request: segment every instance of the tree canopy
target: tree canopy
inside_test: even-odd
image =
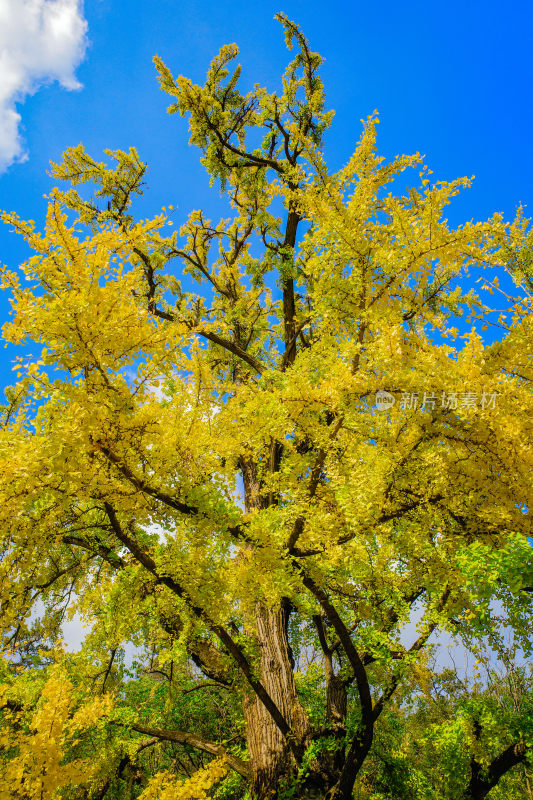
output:
[[[107,163],[97,161],[80,146],[69,148],[52,172],[64,186],[51,191],[44,233],[9,210],[0,215],[35,252],[18,270],[3,268],[3,288],[11,293],[12,317],[3,330],[4,341],[23,348],[4,406],[0,442],[1,629],[4,655],[0,798],[197,798],[204,797],[303,798],[400,797],[365,788],[365,770],[390,739],[408,687],[430,693],[437,679],[427,657],[432,634],[445,631],[482,656],[488,645],[506,659],[531,648],[532,363],[532,275],[527,223],[520,210],[510,223],[497,213],[489,221],[449,225],[445,209],[470,180],[436,181],[419,153],[387,161],[376,152],[376,114],[365,121],[354,153],[339,172],[328,169],[323,144],[332,120],[319,72],[322,62],[295,24],[278,14],[293,56],[277,93],[257,85],[242,94],[236,44],[221,48],[200,87],[154,58],[162,90],[171,97],[169,112],[185,116],[206,170],[228,200],[228,216],[216,223],[195,209],[178,232],[170,232],[171,208],[146,221],[134,218],[135,197],[144,191],[147,168],[136,151],[106,151]],[[404,779],[411,798],[484,798],[507,772],[531,755],[533,724],[529,703],[499,716],[481,691],[458,712],[449,701],[436,754],[456,753],[465,782],[438,783],[414,770]],[[80,652],[66,653],[57,641],[67,614],[78,613],[88,630]],[[497,327],[497,341],[486,345],[473,321]],[[132,667],[123,662],[126,644],[135,649]]]

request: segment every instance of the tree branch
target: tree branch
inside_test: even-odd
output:
[[[195,516],[199,514],[199,509],[186,503],[180,501],[161,490],[151,486],[136,476],[121,460],[112,450],[101,442],[97,442],[96,446],[106,457],[109,461],[115,465],[120,473],[138,490],[158,500],[169,507],[182,513],[189,516]]]
[[[510,745],[496,757],[491,762],[486,773],[486,779],[481,777],[481,766],[473,757],[471,763],[471,776],[468,788],[468,797],[471,800],[483,800],[491,789],[496,785],[502,776],[515,766],[525,760],[528,753],[528,748],[525,741],[522,740]]]
[[[132,554],[156,579],[184,601],[195,616],[199,619],[214,633],[231,656],[250,686],[261,701],[286,740],[297,761],[301,759],[301,745],[297,741],[294,733],[276,704],[261,682],[255,678],[249,663],[239,646],[225,629],[212,620],[204,609],[194,604],[182,586],[169,576],[159,575],[156,564],[152,557],[141,548],[134,539],[124,532],[113,508],[107,501],[103,503],[116,536]]]
[[[221,744],[207,740],[195,734],[187,732],[154,728],[140,724],[134,724],[131,726],[134,731],[151,736],[163,741],[169,741],[190,746],[201,751],[217,756],[223,755],[230,767],[244,777],[249,779],[251,775],[251,769],[249,763],[230,753]]]
[[[349,631],[324,590],[319,587],[309,575],[302,573],[302,582],[320,604],[335,630],[354,672],[356,682],[361,705],[363,728],[365,737],[370,735],[370,743],[372,736],[371,732],[373,724],[372,701],[369,682],[364,665],[352,641]],[[301,570],[300,566],[296,564],[297,568]]]
[[[123,560],[109,548],[102,544],[92,544],[91,542],[87,542],[80,537],[69,535],[64,535],[62,538],[63,543],[79,547],[86,550],[94,555],[97,555],[101,557],[115,569],[125,566]]]
[[[199,516],[203,513],[196,507],[183,502],[175,498],[163,491],[149,484],[137,477],[133,471],[108,447],[101,442],[97,442],[96,446],[108,459],[112,463],[116,466],[118,470],[135,488],[161,502],[170,508],[191,517]],[[241,526],[228,526],[227,530],[236,538],[240,540],[245,540],[246,538]]]

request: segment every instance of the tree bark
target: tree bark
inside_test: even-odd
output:
[[[294,664],[288,638],[288,625],[290,613],[290,603],[283,598],[274,608],[258,603],[248,621],[250,629],[254,630],[254,639],[259,651],[259,679],[281,713],[302,749],[311,731],[310,722],[297,694],[293,671]],[[250,788],[252,796],[258,800],[275,800],[280,785],[294,777],[298,767],[292,747],[261,700],[249,689],[245,689],[243,708],[251,774]],[[244,504],[247,514],[261,507],[261,495],[256,463],[242,457],[241,464],[244,488]]]
[[[257,609],[255,624],[255,638],[260,651],[260,679],[299,740],[303,742],[309,733],[310,723],[297,695],[293,672],[293,665],[287,636],[288,604],[283,602],[276,609],[269,609],[261,605]],[[247,692],[243,703],[248,748],[252,770],[251,787],[252,795],[260,800],[275,798],[280,784],[294,776],[297,766],[287,742],[265,707],[258,697]]]

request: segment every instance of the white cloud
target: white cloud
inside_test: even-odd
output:
[[[75,69],[85,56],[87,23],[83,16],[82,0],[0,0],[0,172],[4,171],[12,162],[25,160],[26,156],[20,134],[21,117],[15,105],[44,84],[56,81],[69,90],[82,88],[75,76]]]

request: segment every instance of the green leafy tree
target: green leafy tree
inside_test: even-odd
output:
[[[495,800],[519,800],[532,797],[531,769],[527,756],[533,722],[531,670],[525,667],[509,667],[499,671],[489,668],[485,674],[476,673],[476,678],[460,679],[456,670],[434,671],[413,675],[411,683],[404,686],[401,694],[383,716],[369,758],[356,784],[355,794],[356,800],[386,798],[398,800],[461,800],[466,797],[485,797],[489,794]]]

